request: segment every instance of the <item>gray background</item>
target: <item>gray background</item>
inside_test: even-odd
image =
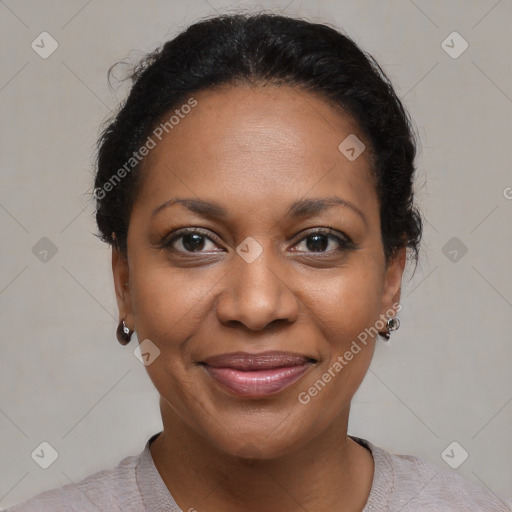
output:
[[[100,124],[124,96],[125,87],[110,90],[105,76],[110,65],[124,58],[133,61],[201,17],[241,6],[252,10],[259,6],[334,24],[342,28],[381,63],[413,117],[422,145],[418,160],[417,196],[427,221],[422,256],[416,274],[404,276],[402,325],[387,346],[380,341],[369,374],[354,400],[349,431],[393,451],[421,456],[446,467],[441,452],[456,440],[470,455],[455,471],[504,495],[512,496],[512,373],[510,369],[512,318],[512,176],[510,160],[512,105],[512,1],[299,1],[234,3],[217,0],[158,1],[84,0],[38,2],[7,0],[0,2],[2,64],[0,68],[1,170],[0,223],[2,231],[0,293],[2,344],[0,382],[0,505],[4,508],[42,490],[78,480],[92,472],[116,464],[124,456],[140,453],[149,435],[161,429],[157,396],[143,366],[133,355],[134,343],[123,349],[115,339],[117,312],[110,271],[110,250],[96,239],[90,197],[94,146]],[[45,471],[30,456],[41,441],[47,441],[58,451],[58,459]],[[60,46],[45,60],[30,46],[46,30]],[[441,45],[454,30],[470,44],[458,58],[451,57]],[[453,51],[460,51],[460,42],[447,40]],[[456,446],[451,459],[460,459],[462,451]]]

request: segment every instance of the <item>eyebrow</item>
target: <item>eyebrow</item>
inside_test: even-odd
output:
[[[306,218],[320,213],[335,206],[340,206],[351,209],[361,217],[365,224],[367,224],[367,218],[362,211],[352,203],[336,196],[313,199],[304,199],[296,201],[290,206],[286,215],[291,218]],[[182,206],[195,213],[200,215],[221,218],[227,218],[229,213],[225,208],[218,204],[200,199],[196,198],[172,198],[162,204],[153,210],[151,216],[152,218],[161,211],[177,204]]]

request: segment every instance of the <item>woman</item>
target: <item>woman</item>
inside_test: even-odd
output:
[[[95,188],[97,222],[102,240],[112,245],[112,266],[120,319],[117,340],[126,345],[136,331],[142,360],[159,394],[164,431],[151,436],[141,454],[123,459],[117,467],[97,472],[78,483],[42,493],[11,511],[103,510],[108,511],[305,511],[512,510],[512,503],[446,469],[417,458],[392,454],[364,439],[346,435],[351,400],[368,370],[379,335],[385,341],[399,325],[401,280],[408,255],[417,260],[422,221],[413,199],[415,141],[408,116],[379,65],[340,32],[323,25],[271,14],[221,16],[196,23],[143,61],[133,74],[134,84],[127,100],[100,140]]]

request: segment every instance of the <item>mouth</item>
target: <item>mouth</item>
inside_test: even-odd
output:
[[[258,353],[239,352],[219,355],[207,359],[201,363],[208,375],[219,384],[235,395],[247,398],[260,398],[275,394],[289,387],[299,380],[317,360],[297,353],[274,351]]]

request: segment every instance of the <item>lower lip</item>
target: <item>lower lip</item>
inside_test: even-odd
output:
[[[302,365],[290,367],[284,367],[264,370],[250,371],[244,371],[231,368],[216,368],[206,365],[204,366],[210,377],[233,393],[240,396],[257,398],[274,394],[290,386],[299,380],[312,364],[309,362]]]

